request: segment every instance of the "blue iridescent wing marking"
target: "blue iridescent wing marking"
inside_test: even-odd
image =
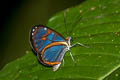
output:
[[[57,62],[55,61],[59,62],[62,60],[59,59],[58,61],[58,57],[62,52],[65,48],[65,46],[61,45],[57,46],[53,46],[45,50],[43,57],[45,60],[45,61],[52,62]]]
[[[31,45],[34,51],[38,56],[40,62],[44,65],[50,65],[44,62],[46,61],[49,62],[57,62],[55,61],[59,62],[61,61],[63,57],[65,52],[64,53],[64,49],[67,47],[64,45],[62,45],[52,46],[48,48],[46,48],[44,52],[42,53],[44,54],[41,53],[44,48],[49,45],[50,45],[55,42],[62,42],[60,41],[65,42],[67,41],[59,34],[53,30],[49,28],[42,25],[38,26],[33,27],[30,33],[30,39]]]

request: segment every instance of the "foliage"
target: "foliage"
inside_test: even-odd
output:
[[[73,55],[75,59],[76,63],[74,63],[69,55],[69,53],[66,53],[65,58],[64,56],[65,62],[64,66],[62,65],[61,65],[59,70],[55,72],[52,71],[52,68],[45,67],[39,64],[37,61],[36,57],[30,52],[21,58],[18,59],[6,65],[0,72],[0,80],[45,80],[49,79],[66,80],[66,79],[73,80],[119,80],[120,78],[120,43],[119,45],[120,37],[120,4],[119,6],[120,0],[87,0],[78,6],[71,8],[67,9],[66,12],[66,20],[68,31],[71,37],[72,37],[72,41],[71,44],[74,44],[75,42],[79,42],[85,45],[91,47],[89,48],[84,47],[78,45],[72,48],[71,49]],[[64,11],[63,11],[59,13],[49,19],[48,24],[47,26],[50,27],[55,30],[61,34],[65,37],[68,36],[64,33],[66,33],[64,21]]]

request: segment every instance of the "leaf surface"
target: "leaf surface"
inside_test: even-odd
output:
[[[119,80],[120,78],[120,4],[120,0],[87,0],[80,4],[80,5],[66,10],[66,21],[68,32],[72,38],[71,43],[72,44],[79,42],[85,45],[90,47],[91,48],[86,48],[82,46],[76,45],[77,46],[71,48],[71,51],[75,59],[76,63],[73,62],[68,52],[66,54],[64,58],[65,60],[64,67],[62,64],[60,67],[58,71],[54,72],[53,73],[52,68],[48,68],[43,66],[38,63],[36,57],[30,52],[21,58],[18,59],[6,65],[0,72],[0,80],[46,80],[50,79],[63,80],[69,79],[70,80]],[[50,27],[58,32],[65,37],[67,37],[66,32],[64,20],[64,11],[61,11],[54,16],[49,19],[48,24],[47,26]]]

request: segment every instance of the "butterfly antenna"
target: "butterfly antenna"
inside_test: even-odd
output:
[[[67,25],[66,18],[66,9],[64,12],[64,21],[66,32],[67,36],[69,36]]]
[[[77,25],[82,18],[80,14],[78,16],[77,14],[76,20],[73,21],[72,26],[73,27],[75,28],[71,29],[70,34],[71,32],[70,36],[71,35]]]

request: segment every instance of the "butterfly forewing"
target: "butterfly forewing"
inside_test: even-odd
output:
[[[40,62],[44,65],[53,66],[55,64],[60,64],[58,63],[62,60],[65,53],[65,50],[67,46],[65,44],[61,44],[61,42],[67,43],[66,42],[66,41],[60,34],[49,28],[42,25],[38,26],[36,26],[31,29],[30,36],[30,42],[33,49],[36,53]]]

